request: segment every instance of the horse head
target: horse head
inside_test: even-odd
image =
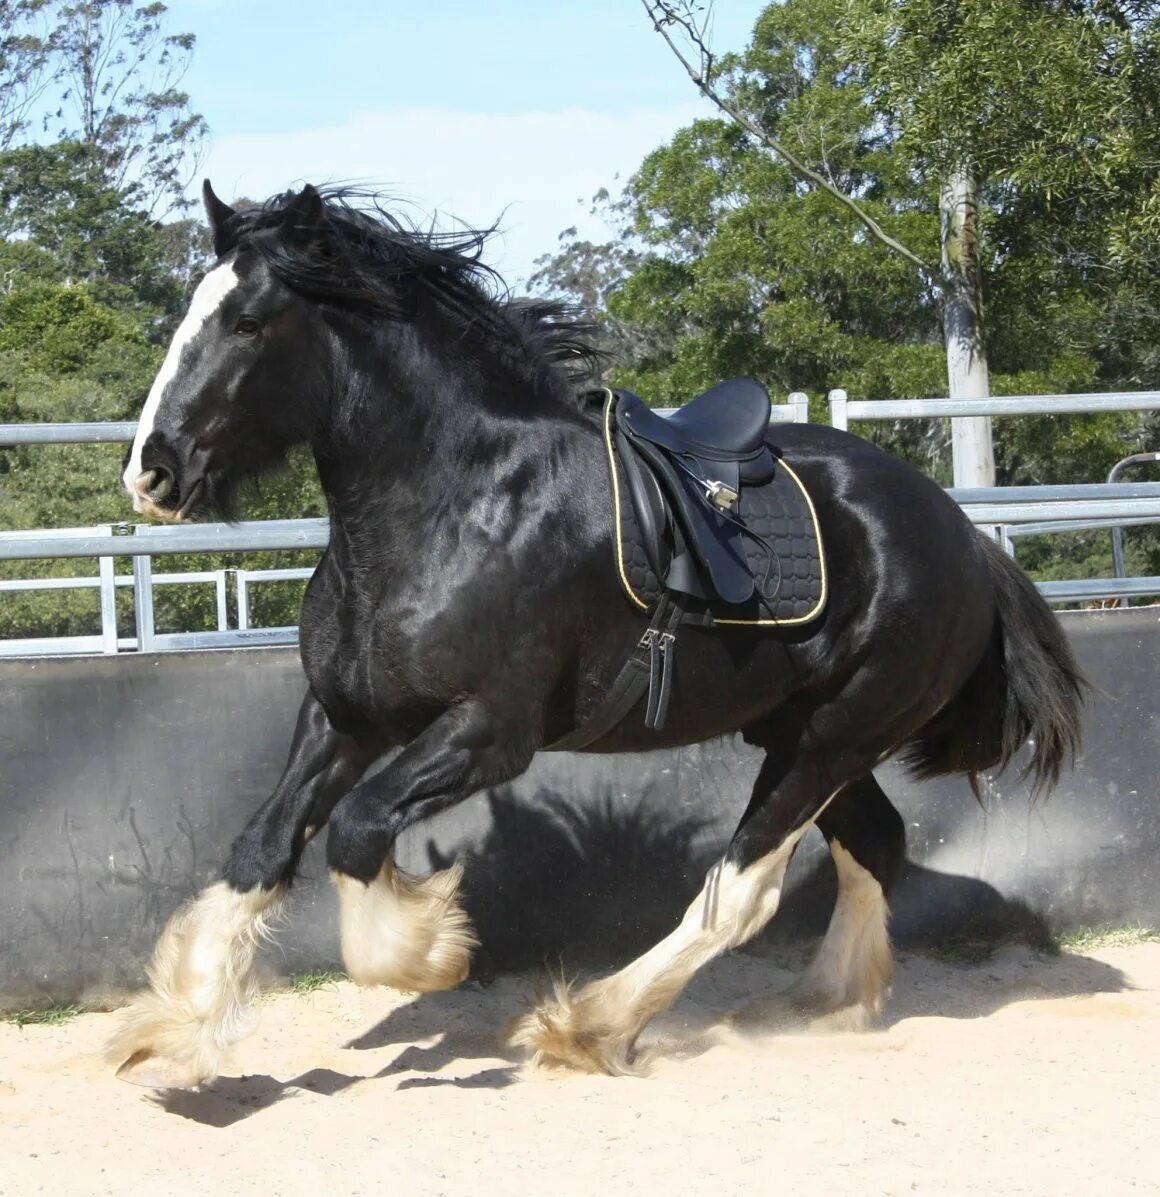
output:
[[[277,221],[249,222],[215,195],[207,179],[202,193],[218,260],[199,283],[147,397],[122,479],[138,513],[170,522],[181,522],[206,507],[227,514],[237,483],[280,464],[288,448],[309,436],[311,402],[323,355],[317,351],[323,331],[318,310],[282,280],[271,262],[290,245],[304,253],[319,234],[324,215],[321,195],[309,185],[279,208]]]

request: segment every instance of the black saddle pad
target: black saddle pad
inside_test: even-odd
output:
[[[827,597],[827,574],[821,535],[813,505],[800,479],[771,440],[776,465],[770,482],[758,486],[748,485],[742,488],[736,514],[752,534],[742,538],[746,560],[757,584],[753,598],[742,606],[715,602],[702,611],[688,610],[684,622],[701,624],[779,626],[805,623],[819,615]],[[629,601],[643,611],[650,611],[659,601],[664,589],[649,563],[613,438],[613,403],[610,396],[603,409],[603,428],[610,469],[615,524],[618,574]]]

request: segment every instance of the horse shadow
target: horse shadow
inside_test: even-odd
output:
[[[396,1079],[396,1089],[448,1086],[472,1090],[500,1090],[516,1083],[523,1060],[503,1044],[499,1032],[480,1032],[478,1011],[472,1020],[474,1030],[466,1029],[466,1015],[484,994],[479,986],[469,982],[455,990],[429,995],[395,1009],[375,1026],[342,1046],[351,1050],[372,1050],[398,1046],[402,1049],[387,1063],[372,1074],[349,1074],[329,1068],[316,1068],[285,1080],[266,1074],[223,1076],[196,1089],[157,1091],[151,1099],[168,1113],[222,1130],[283,1102],[307,1095],[334,1098],[355,1086]],[[448,1066],[478,1059],[491,1065],[466,1076],[439,1076]],[[497,1028],[519,1011],[517,996],[505,994],[505,1000],[488,1004],[501,1007]],[[436,1039],[430,1046],[421,1046],[419,1040]]]
[[[666,936],[701,886],[705,872],[721,848],[707,840],[709,818],[657,810],[649,804],[617,804],[610,790],[586,805],[569,803],[542,786],[529,795],[502,786],[488,794],[488,829],[482,841],[465,851],[462,901],[480,939],[471,975],[485,984],[501,975],[545,969],[557,975],[620,966]],[[429,839],[425,851],[431,869],[447,868],[458,853],[445,852]]]

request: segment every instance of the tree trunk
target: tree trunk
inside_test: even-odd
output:
[[[989,374],[983,335],[981,269],[978,254],[977,225],[977,183],[969,172],[960,168],[940,188],[943,282],[943,325],[947,359],[949,394],[951,399],[984,398],[989,396]],[[995,485],[991,417],[960,417],[952,419],[953,478],[955,487],[987,487]]]

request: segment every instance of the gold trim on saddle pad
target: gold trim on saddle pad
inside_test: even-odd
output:
[[[787,626],[798,625],[814,620],[825,606],[828,593],[828,574],[820,526],[812,499],[799,477],[783,458],[778,458],[776,464],[792,481],[800,492],[810,516],[817,545],[820,581],[820,594],[808,613],[788,618],[735,618],[718,616],[713,610],[713,623],[717,625],[756,626]],[[603,388],[607,397],[604,405],[603,432],[611,479],[617,571],[625,594],[638,609],[647,612],[654,606],[640,596],[633,588],[625,568],[624,546],[621,515],[622,498],[613,437],[612,416],[615,397],[611,389]]]

